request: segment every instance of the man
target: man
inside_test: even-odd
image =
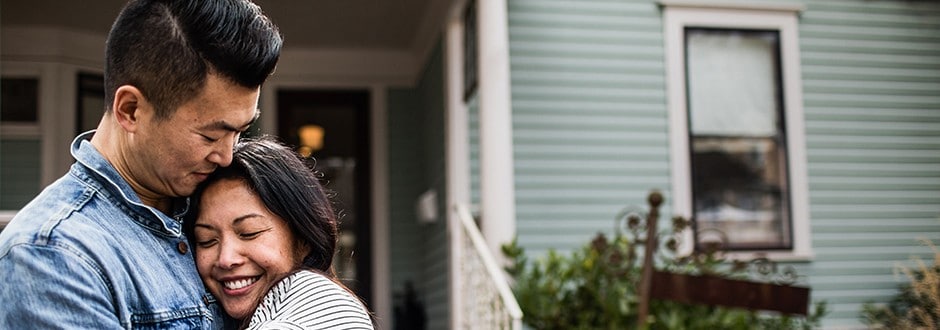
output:
[[[275,25],[249,0],[131,0],[116,19],[107,40],[105,74],[106,112],[97,130],[77,136],[70,149],[76,161],[68,173],[48,187],[20,211],[0,235],[0,329],[27,328],[100,329],[117,328],[220,328],[223,319],[220,310],[201,282],[180,223],[188,207],[188,196],[214,169],[231,164],[233,144],[258,116],[257,105],[260,86],[273,71],[283,42]]]

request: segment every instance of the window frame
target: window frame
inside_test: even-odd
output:
[[[35,79],[37,82],[37,95],[38,99],[37,108],[36,121],[28,123],[6,123],[0,120],[0,139],[11,139],[37,141],[42,145],[44,132],[43,95],[44,90],[42,69],[35,66],[27,65],[16,66],[12,65],[4,65],[0,77],[5,78],[12,78]],[[10,220],[14,217],[18,210],[4,209],[0,209],[0,230],[6,227]],[[40,175],[40,181],[36,183],[42,187],[42,175]]]
[[[669,124],[672,190],[672,208],[675,215],[691,216],[692,212],[691,160],[690,155],[687,95],[685,33],[686,27],[744,30],[774,30],[779,32],[782,98],[788,161],[791,208],[792,249],[740,251],[729,252],[724,255],[732,259],[749,259],[757,257],[765,257],[776,260],[808,260],[812,258],[808,194],[805,135],[798,37],[798,13],[804,9],[801,5],[731,4],[712,4],[699,1],[663,1],[659,2],[663,10],[664,46]],[[686,254],[691,253],[694,247],[694,234],[686,232],[679,252]]]
[[[76,136],[73,132],[76,125],[76,102],[78,93],[77,76],[81,73],[103,75],[103,71],[92,66],[63,63],[18,60],[16,61],[0,61],[0,76],[7,78],[29,78],[38,80],[38,92],[39,98],[37,119],[36,123],[0,123],[0,139],[34,139],[40,142],[39,154],[41,161],[39,184],[41,190],[68,171],[74,160],[69,152],[70,143]],[[0,231],[4,228],[19,210],[4,209],[0,211]],[[23,41],[38,39],[17,36],[9,39],[11,44],[18,45]]]

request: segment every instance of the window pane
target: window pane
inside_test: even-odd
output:
[[[787,249],[792,247],[787,168],[787,158],[782,111],[783,105],[779,95],[780,88],[777,32],[703,29],[686,29],[688,77],[690,148],[694,213],[700,243],[716,239],[722,240],[726,249]]]
[[[37,151],[41,149],[40,140],[17,140],[5,138],[0,141],[0,210],[18,210],[36,195],[40,189],[40,153]]]
[[[34,78],[3,78],[0,82],[0,120],[7,122],[36,123],[38,110],[38,80]]]
[[[776,64],[777,32],[740,31],[689,29],[687,33],[688,71],[689,81],[689,100],[693,110],[690,115],[692,134],[736,136],[771,136],[777,133],[776,114],[778,110]]]
[[[704,231],[702,239],[708,239],[717,233],[723,234],[728,249],[790,248],[790,230],[788,196],[785,166],[785,154],[780,144],[772,139],[761,138],[709,137],[692,137],[692,160],[694,211],[698,229]]]

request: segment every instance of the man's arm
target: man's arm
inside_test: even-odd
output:
[[[115,310],[111,284],[107,283],[101,269],[90,259],[64,246],[23,244],[13,246],[5,255],[0,256],[0,288],[0,328],[5,329],[27,328],[36,329],[56,328],[61,329],[116,329],[123,328]]]

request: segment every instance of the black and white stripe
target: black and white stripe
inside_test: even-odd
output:
[[[358,300],[352,294],[329,279],[322,275],[311,271],[303,270],[291,275],[280,282],[268,292],[252,316],[248,329],[365,329],[374,330],[372,323],[366,310]]]

